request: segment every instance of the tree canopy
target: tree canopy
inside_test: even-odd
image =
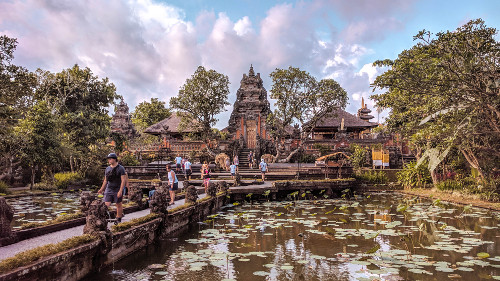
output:
[[[347,93],[334,79],[323,79],[319,81],[307,72],[291,66],[287,69],[277,69],[270,74],[272,81],[272,85],[270,97],[276,100],[275,105],[275,109],[268,120],[273,126],[274,130],[272,133],[275,137],[283,136],[287,133],[285,129],[295,123],[299,124],[303,130],[302,137],[307,137],[312,129],[316,126],[317,122],[337,108],[345,108],[347,101]]]
[[[172,97],[170,101],[170,108],[179,110],[179,113],[182,117],[182,126],[190,125],[197,128],[204,138],[210,137],[211,132],[211,128],[215,125],[218,120],[215,116],[225,110],[225,106],[229,105],[228,101],[229,87],[229,80],[227,76],[214,70],[206,70],[203,66],[199,66],[195,72],[185,83],[181,88],[177,97]]]
[[[165,102],[157,100],[159,98],[151,98],[150,102],[146,101],[142,102],[136,106],[135,110],[132,114],[132,121],[136,127],[140,130],[142,130],[152,125],[157,123],[171,115],[170,109],[165,106]]]
[[[417,42],[411,49],[403,51],[396,60],[384,60],[375,62],[373,66],[388,67],[387,71],[377,77],[373,84],[374,89],[383,89],[384,93],[371,96],[380,107],[392,109],[386,123],[390,129],[410,139],[418,149],[417,156],[429,160],[429,170],[433,171],[448,154],[451,149],[456,149],[464,155],[471,167],[476,168],[482,177],[486,177],[494,166],[498,167],[500,162],[500,45],[495,39],[497,32],[495,28],[487,27],[482,19],[471,21],[454,31],[439,32],[435,35],[425,30],[418,33],[414,38]]]

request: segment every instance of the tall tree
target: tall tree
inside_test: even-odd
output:
[[[116,94],[116,87],[106,78],[101,79],[93,74],[89,68],[82,69],[77,65],[57,73],[51,73],[47,71],[38,70],[39,85],[35,96],[37,100],[44,101],[49,107],[53,113],[59,117],[64,138],[63,139],[65,147],[69,148],[70,154],[70,163],[74,162],[78,169],[84,170],[89,167],[82,167],[77,163],[85,163],[81,159],[87,157],[87,154],[91,152],[90,146],[102,143],[110,136],[110,119],[107,108],[120,96]]]
[[[347,93],[337,82],[332,79],[324,79],[318,82],[314,77],[307,72],[291,66],[287,69],[277,69],[270,74],[273,83],[270,97],[276,100],[275,104],[275,109],[272,114],[268,119],[272,124],[274,129],[272,133],[278,144],[280,137],[286,135],[286,128],[294,124],[299,124],[302,130],[301,139],[301,145],[316,125],[319,120],[332,113],[335,108],[345,108],[347,101]],[[301,146],[287,156],[285,161],[289,161],[292,156],[300,150],[302,146]],[[277,150],[276,160],[280,155],[280,149]]]
[[[146,101],[142,102],[136,106],[135,110],[132,114],[132,121],[136,127],[140,130],[142,130],[170,116],[171,112],[170,109],[165,106],[165,102],[157,100],[159,98],[151,98],[150,102]]]
[[[424,30],[417,34],[414,38],[418,43],[410,49],[404,51],[394,60],[375,61],[374,66],[389,67],[386,72],[377,77],[373,85],[374,89],[384,89],[385,93],[371,96],[376,100],[378,106],[392,109],[387,121],[389,128],[408,137],[419,150],[417,154],[423,160],[427,160],[435,182],[435,170],[451,149],[457,149],[464,155],[471,167],[476,168],[483,179],[487,177],[492,168],[500,166],[500,45],[495,38],[497,33],[496,29],[487,27],[482,19],[471,21],[454,31],[441,32],[434,35]]]
[[[201,134],[205,140],[211,137],[212,128],[218,120],[215,116],[224,111],[225,106],[230,104],[227,102],[229,91],[229,80],[227,76],[219,73],[214,70],[206,70],[203,66],[199,66],[195,72],[185,83],[181,88],[177,97],[170,98],[170,107],[173,109],[178,109],[182,117],[182,125],[195,127]]]
[[[30,167],[32,172],[31,177],[31,187],[32,189],[35,179],[35,174],[36,170],[42,168],[49,169],[58,161],[58,157],[60,154],[60,146],[61,146],[59,134],[60,133],[57,127],[57,120],[51,112],[46,102],[42,101],[34,105],[27,114],[26,118],[22,120],[16,129],[19,134],[23,136],[22,140],[26,143],[22,151],[23,157]]]
[[[0,174],[5,173],[6,178],[12,178],[14,165],[18,163],[18,155],[24,142],[20,141],[21,136],[15,133],[14,128],[17,124],[19,119],[23,118],[31,104],[33,92],[36,85],[36,80],[35,75],[23,67],[12,64],[17,43],[16,39],[4,35],[0,37]]]

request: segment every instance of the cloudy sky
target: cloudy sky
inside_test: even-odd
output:
[[[132,110],[140,102],[155,97],[168,103],[170,97],[177,95],[179,88],[194,72],[199,64],[228,75],[231,83],[229,101],[233,102],[243,73],[253,64],[256,72],[260,72],[267,90],[271,88],[269,74],[276,68],[299,67],[319,78],[335,78],[350,95],[347,110],[353,113],[360,107],[362,96],[366,100],[372,92],[369,85],[380,71],[370,65],[377,59],[394,58],[403,50],[414,45],[412,38],[419,30],[425,29],[435,32],[455,29],[471,19],[483,18],[488,26],[500,28],[500,0],[321,0],[299,1],[261,0],[53,0],[0,0],[0,33],[17,38],[19,43],[15,56],[15,63],[32,69],[41,68],[55,72],[74,65],[87,66],[98,76],[109,77]],[[225,127],[232,107],[228,106],[228,111],[219,116],[218,128]],[[373,110],[373,104],[368,100],[368,104]]]

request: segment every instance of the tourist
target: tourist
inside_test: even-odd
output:
[[[190,180],[192,172],[191,167],[192,165],[188,158],[186,158],[186,160],[184,164],[186,179],[189,180]]]
[[[254,156],[253,155],[253,151],[250,151],[249,155],[248,153],[248,158],[249,168],[252,169],[253,167],[253,160]]]
[[[238,168],[239,164],[239,160],[238,155],[235,155],[233,159],[234,166],[235,164],[237,169],[235,170],[238,171],[239,171],[239,166]]]
[[[123,209],[122,200],[124,187],[127,182],[127,176],[125,170],[123,166],[118,164],[117,157],[116,153],[110,153],[107,158],[109,165],[105,171],[105,175],[102,186],[98,192],[100,194],[104,194],[104,200],[105,204],[109,207],[114,202],[116,206],[116,218],[117,222],[121,222],[123,215]]]
[[[230,171],[232,180],[234,180],[235,179],[236,169],[237,168],[235,164],[234,166],[234,162],[230,167]]]
[[[181,166],[182,161],[182,157],[179,156],[179,155],[175,158],[176,164],[176,172],[179,172],[180,168],[181,170],[182,164]]]
[[[267,171],[268,173],[268,165],[265,161],[264,158],[262,158],[259,166],[261,171],[262,180],[264,183],[265,179],[265,175]]]
[[[203,179],[203,185],[205,189],[205,193],[207,193],[209,184],[210,184],[210,170],[207,162],[205,161],[203,165],[202,166],[201,175]]]
[[[230,169],[231,161],[230,163],[230,159],[231,158],[227,157],[225,159],[225,165],[226,171],[229,171]]]
[[[168,182],[170,197],[171,198],[170,203],[171,205],[175,203],[175,192],[178,188],[178,180],[176,175],[174,171],[172,170],[171,169],[170,165],[166,165],[166,169],[168,176]]]

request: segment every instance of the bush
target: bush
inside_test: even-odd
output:
[[[481,200],[492,201],[500,201],[499,186],[500,180],[496,179],[478,180],[474,178],[470,177],[465,177],[467,178],[451,179],[445,180],[435,184],[436,189],[444,191],[457,191],[463,194],[468,195],[477,195]]]
[[[329,145],[319,144],[314,144],[313,147],[314,149],[318,149],[320,153],[320,156],[324,156],[330,154],[331,150],[331,147]]]
[[[351,159],[351,163],[354,169],[358,169],[365,166],[367,158],[366,156],[367,156],[368,151],[363,147],[359,145],[355,144],[351,144],[350,146],[350,150],[352,154]]]
[[[405,165],[402,171],[398,172],[397,175],[398,180],[405,188],[422,187],[432,183],[431,175],[427,167],[427,163],[424,163],[416,168],[416,162],[412,162]]]
[[[140,161],[131,153],[127,152],[125,152],[120,155],[121,160],[121,164],[125,166],[138,166],[140,165]]]
[[[82,178],[78,173],[74,172],[64,172],[62,173],[58,173],[54,174],[54,182],[56,187],[60,189],[66,189],[69,185],[74,184],[82,180]]]
[[[381,171],[378,171],[371,170],[367,171],[361,171],[355,172],[355,178],[361,181],[377,184],[383,184],[388,182],[388,178],[385,172]]]
[[[0,181],[0,195],[3,195],[10,194],[10,190],[8,189],[9,187],[7,184],[2,181]]]
[[[41,183],[35,183],[33,186],[33,190],[50,191],[57,190],[57,187],[55,185],[43,182],[39,182]]]

